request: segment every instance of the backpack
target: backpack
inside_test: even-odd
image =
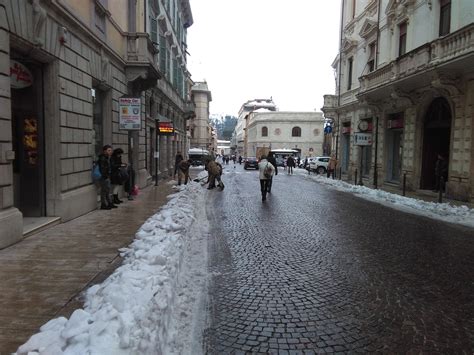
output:
[[[94,162],[93,165],[91,173],[92,179],[94,182],[98,182],[102,177],[100,170],[100,168],[98,162]]]
[[[264,170],[264,175],[266,179],[270,179],[272,176],[272,170],[270,166],[269,168],[269,163],[267,163]]]

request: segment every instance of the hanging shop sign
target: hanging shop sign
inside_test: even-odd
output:
[[[21,63],[14,60],[10,60],[10,84],[13,89],[20,89],[28,87],[33,84],[33,75],[26,66]]]
[[[394,119],[388,120],[387,124],[387,128],[390,129],[394,129],[403,128],[404,126],[404,119],[402,118],[397,118],[399,119]]]
[[[372,134],[370,133],[354,133],[354,144],[360,146],[367,146],[372,145]]]
[[[158,121],[157,124],[157,131],[159,135],[174,135],[175,133],[173,122],[164,122]]]
[[[119,100],[119,129],[124,130],[141,130],[141,99],[132,97],[120,97]]]
[[[351,130],[351,127],[349,126],[343,126],[341,132],[342,130],[342,134],[350,134]]]

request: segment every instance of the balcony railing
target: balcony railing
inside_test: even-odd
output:
[[[431,67],[438,66],[454,58],[470,53],[474,53],[474,23],[453,33],[417,48],[410,52],[371,73],[364,75],[359,78],[360,84],[360,93],[373,89],[403,78]]]
[[[127,44],[126,61],[131,62],[148,63],[152,65],[157,69],[157,55],[158,51],[154,44],[150,41],[147,33],[127,33]]]

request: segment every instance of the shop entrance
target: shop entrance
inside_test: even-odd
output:
[[[15,154],[15,159],[13,163],[13,176],[14,206],[20,210],[24,217],[40,217],[46,215],[45,200],[44,122],[43,111],[43,68],[39,63],[28,61],[12,60],[11,65],[12,142]]]
[[[447,160],[449,159],[451,124],[451,110],[449,104],[445,98],[436,98],[431,104],[425,117],[424,127],[423,142],[422,171],[420,188],[430,190],[435,188],[435,166],[438,154],[440,154]]]

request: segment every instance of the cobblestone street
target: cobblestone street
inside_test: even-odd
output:
[[[472,230],[405,213],[357,198],[350,194],[334,191],[298,175],[287,176],[281,168],[274,180],[272,192],[264,204],[261,200],[257,172],[227,165],[224,180],[226,187],[223,192],[210,191],[207,213],[211,221],[213,239],[209,244],[209,266],[213,275],[210,288],[210,312],[209,327],[205,333],[205,351],[211,354],[234,353],[269,353],[294,354],[372,352],[395,353],[474,353],[474,234]]]

